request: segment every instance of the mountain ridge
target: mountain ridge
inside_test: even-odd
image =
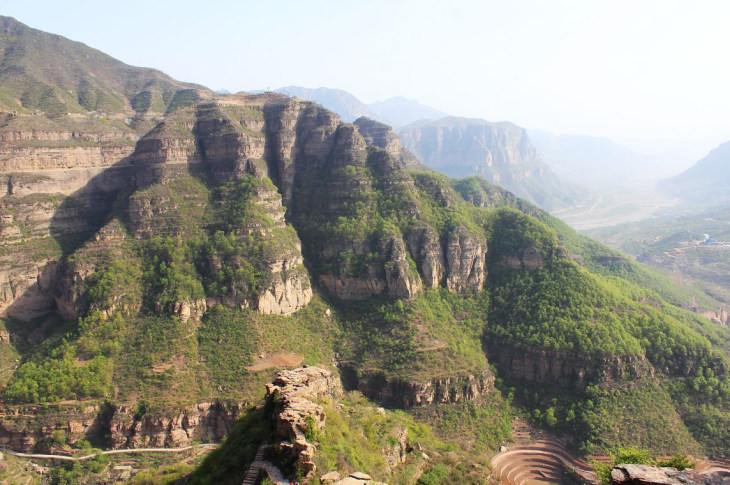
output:
[[[726,181],[730,180],[730,141],[720,145],[711,151],[694,165],[677,176],[659,182],[659,188],[674,197],[697,205],[701,207],[715,206],[730,203],[730,184]]]

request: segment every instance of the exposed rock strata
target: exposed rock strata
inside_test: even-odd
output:
[[[495,378],[487,369],[480,375],[471,375],[459,377],[436,378],[425,381],[412,381],[396,377],[388,377],[379,372],[365,373],[358,377],[355,372],[344,369],[349,385],[359,390],[370,399],[387,406],[399,408],[409,408],[415,406],[473,401],[493,389]]]
[[[645,357],[628,356],[624,357],[616,356],[593,359],[587,356],[571,354],[565,352],[527,348],[518,348],[506,343],[494,341],[488,345],[488,354],[490,361],[497,365],[501,372],[511,379],[522,379],[533,382],[544,383],[553,383],[583,389],[590,383],[602,379],[618,379],[626,377],[635,378],[654,374],[654,369]]]
[[[477,119],[449,117],[435,121],[414,123],[398,130],[404,147],[415,154],[426,166],[455,177],[479,175],[496,184],[503,186],[517,195],[548,209],[554,206],[571,205],[582,198],[582,191],[561,182],[539,156],[523,128],[508,122],[493,123]]]
[[[271,384],[267,384],[266,399],[268,404],[272,409],[277,435],[288,442],[283,445],[289,448],[296,459],[298,465],[310,478],[316,470],[313,459],[316,449],[314,445],[308,442],[305,435],[308,426],[315,425],[320,428],[325,427],[325,414],[323,408],[312,401],[336,396],[341,393],[341,387],[339,381],[330,371],[317,367],[304,366],[300,368],[280,372]]]
[[[164,416],[140,413],[136,406],[125,406],[106,408],[94,405],[60,408],[53,420],[39,425],[27,418],[37,415],[40,410],[30,406],[5,410],[7,414],[0,424],[0,445],[22,452],[47,451],[47,440],[56,431],[65,431],[69,445],[83,439],[115,448],[158,447],[176,447],[189,445],[196,441],[209,442],[219,441],[230,433],[244,405],[230,406],[215,402],[205,402],[183,409],[175,414]]]

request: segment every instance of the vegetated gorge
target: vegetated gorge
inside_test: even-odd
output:
[[[453,179],[425,169],[386,125],[363,117],[350,124],[317,104],[273,93],[218,95],[202,87],[178,82],[154,70],[129,67],[89,47],[1,18],[0,81],[0,171],[6,191],[0,199],[0,273],[2,418],[0,444],[10,451],[64,453],[90,445],[101,448],[172,447],[225,440],[198,468],[182,466],[176,479],[192,483],[241,483],[261,444],[275,444],[266,452],[284,473],[318,479],[321,473],[363,471],[386,483],[485,483],[490,475],[489,456],[513,440],[513,419],[567,440],[574,454],[602,453],[618,445],[642,446],[657,455],[730,456],[729,330],[683,307],[716,308],[709,296],[673,284],[646,267],[578,234],[539,208],[479,178]],[[54,477],[96,483],[103,468],[73,466],[54,470]],[[278,374],[283,367],[316,366]]]

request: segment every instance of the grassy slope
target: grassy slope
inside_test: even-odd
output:
[[[179,82],[154,69],[131,67],[81,43],[33,29],[9,17],[0,17],[0,47],[0,107],[5,110],[39,110],[52,115],[101,111],[108,113],[137,112],[165,112],[174,100],[177,105],[183,103],[181,96],[175,93],[181,90],[198,90],[202,87]]]

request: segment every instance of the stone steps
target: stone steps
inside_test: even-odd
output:
[[[254,460],[248,470],[242,482],[242,485],[256,485],[263,464],[264,452],[266,448],[265,444],[258,447]]]

